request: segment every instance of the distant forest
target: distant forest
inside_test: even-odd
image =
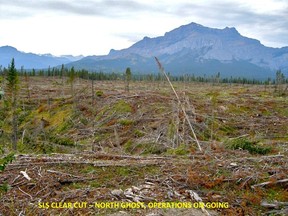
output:
[[[101,71],[97,72],[91,72],[87,70],[83,69],[79,70],[75,70],[74,67],[70,68],[66,68],[63,64],[61,67],[55,67],[46,69],[36,70],[37,69],[27,70],[22,67],[20,70],[16,70],[19,76],[31,76],[64,77],[68,77],[72,78],[77,77],[84,79],[93,80],[111,80],[125,80],[125,71],[121,72],[106,73]],[[203,74],[203,76],[196,76],[193,74],[185,74],[176,76],[168,74],[171,81],[190,82],[216,83],[226,83],[247,84],[270,85],[270,84],[275,85],[288,84],[288,77],[285,77],[284,73],[281,72],[281,70],[275,71],[275,77],[270,77],[265,80],[253,79],[242,77],[221,77],[221,73],[219,72],[214,75],[210,76]],[[131,72],[131,81],[160,81],[164,80],[164,76],[160,73],[142,74]],[[0,65],[0,75],[3,76],[8,73],[8,68],[3,68]]]

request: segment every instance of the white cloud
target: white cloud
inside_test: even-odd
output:
[[[281,46],[288,45],[288,33],[287,26],[288,2],[284,0],[263,0],[259,1],[237,0],[233,1],[223,0],[216,1],[212,0],[180,0],[176,1],[152,0],[143,1],[137,0],[85,0],[81,1],[73,0],[32,0],[28,1],[12,0],[6,1],[0,0],[0,24],[1,28],[0,45],[9,45],[14,46],[18,49],[27,52],[61,54],[74,54],[95,55],[107,54],[110,49],[119,49],[126,48],[145,36],[154,37],[163,35],[164,33],[182,25],[192,22],[196,22],[209,27],[221,28],[235,26],[241,34],[261,40],[265,45],[274,46]]]

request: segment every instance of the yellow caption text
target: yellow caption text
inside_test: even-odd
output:
[[[193,208],[198,209],[198,208],[217,209],[229,208],[229,203],[227,202],[206,202],[208,203],[200,202],[151,202],[147,203],[141,202],[95,202],[91,203],[85,202],[39,202],[38,207],[42,209],[81,209],[86,208],[109,209],[115,209],[119,208],[124,209],[147,209],[145,208],[154,209],[166,209],[170,208],[185,209]]]

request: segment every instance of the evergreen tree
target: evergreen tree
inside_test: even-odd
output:
[[[9,90],[12,96],[12,99],[14,95],[16,95],[18,88],[19,81],[17,71],[15,67],[15,64],[14,59],[13,57],[11,63],[8,67],[8,69],[7,78],[6,76],[8,90]]]
[[[18,127],[17,108],[17,96],[19,88],[19,82],[17,70],[16,71],[14,59],[13,57],[10,66],[9,64],[7,76],[6,78],[7,82],[7,86],[8,92],[10,95],[10,101],[12,112],[12,146],[14,150],[17,150],[17,135]]]
[[[74,67],[73,66],[70,70],[69,75],[69,82],[70,84],[74,82],[76,75]]]
[[[125,79],[126,83],[125,90],[129,92],[129,86],[132,76],[131,69],[128,67],[126,70],[125,75]]]
[[[70,84],[71,92],[74,99],[74,82],[76,75],[74,67],[72,67],[69,72],[69,77],[68,81]]]

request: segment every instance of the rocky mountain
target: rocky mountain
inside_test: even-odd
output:
[[[145,37],[140,41],[134,44],[130,48],[119,50],[111,50],[109,54],[105,56],[89,56],[72,63],[66,65],[70,67],[83,68],[94,71],[115,72],[122,72],[129,66],[135,73],[149,73],[158,72],[157,66],[154,60],[154,56],[158,57],[166,70],[172,74],[177,74],[212,75],[220,72],[222,76],[236,76],[260,79],[270,77],[274,77],[276,70],[281,69],[287,76],[288,72],[288,47],[278,48],[267,47],[261,44],[260,41],[242,36],[235,28],[230,28],[218,29],[206,27],[195,23],[181,26],[167,33],[163,36],[153,38]]]
[[[16,48],[9,46],[0,47],[0,65],[6,68],[14,56],[17,69],[22,66],[26,69],[39,69],[57,66],[65,63],[68,68],[73,66],[77,69],[86,69],[90,71],[117,72],[124,72],[129,66],[133,73],[158,73],[158,68],[154,59],[155,55],[161,62],[167,72],[176,75],[191,74],[204,76],[205,75],[210,76],[220,72],[221,77],[243,77],[260,79],[264,79],[268,77],[275,77],[275,72],[280,69],[288,77],[288,47],[278,48],[267,47],[260,43],[260,41],[243,36],[234,28],[227,27],[223,29],[209,28],[196,23],[191,23],[179,27],[158,37],[153,38],[145,37],[127,49],[117,50],[112,49],[108,55],[98,56],[73,56],[69,55],[58,57],[53,56],[50,54],[39,55],[31,53],[20,52]]]
[[[3,46],[1,47],[0,48],[0,65],[2,65],[2,67],[7,67],[11,63],[11,59],[14,58],[15,60],[15,64],[18,69],[22,67],[22,66],[26,69],[43,69],[45,68],[57,66],[62,64],[66,64],[70,62],[79,60],[80,59],[84,57],[82,56],[77,56],[75,57],[70,55],[66,56],[56,57],[50,54],[39,55],[31,53],[27,53],[19,51],[15,48],[10,46]]]

